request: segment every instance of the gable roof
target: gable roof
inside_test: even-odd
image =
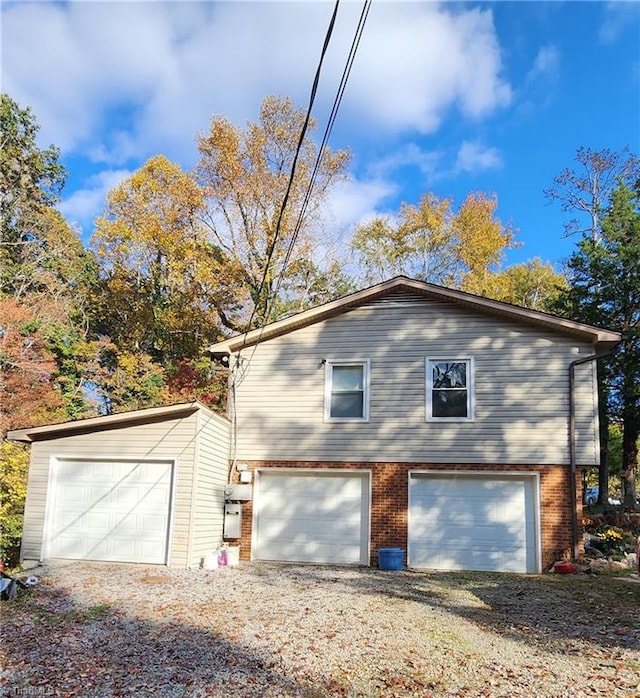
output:
[[[136,410],[67,422],[13,430],[7,432],[6,436],[8,440],[25,442],[26,443],[79,433],[111,429],[138,424],[144,424],[168,419],[185,417],[199,410],[205,411],[211,416],[227,421],[226,417],[219,415],[197,400],[191,402]]]
[[[455,303],[481,313],[543,328],[560,334],[569,335],[591,343],[598,349],[604,350],[612,348],[621,341],[621,333],[507,303],[401,276],[397,276],[389,280],[269,324],[262,328],[238,335],[208,347],[208,353],[231,353],[347,312],[352,309],[393,294],[409,293],[431,299]]]

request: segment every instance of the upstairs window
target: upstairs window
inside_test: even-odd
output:
[[[473,362],[472,358],[458,359],[447,358],[437,359],[427,359],[426,366],[426,418],[430,421],[472,421],[474,417],[473,412]]]
[[[330,421],[368,421],[369,413],[369,360],[343,362],[331,361],[326,363],[325,386],[325,420]]]

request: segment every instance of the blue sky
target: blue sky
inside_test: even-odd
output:
[[[558,265],[574,248],[576,238],[562,238],[567,215],[542,195],[560,169],[574,165],[578,147],[640,150],[640,2],[378,2],[374,0],[329,145],[352,150],[351,180],[328,200],[336,239],[344,243],[356,224],[376,214],[395,213],[401,201],[416,203],[428,190],[460,204],[470,191],[494,192],[499,199],[498,217],[514,224],[521,247],[508,253],[508,264],[539,257]],[[60,209],[89,239],[94,218],[102,212],[107,191],[159,152],[189,169],[197,161],[196,134],[206,132],[212,116],[221,114],[239,125],[256,119],[261,101],[267,94],[286,95],[305,108],[333,3],[305,2],[120,2],[8,2],[2,4],[2,89],[23,106],[31,106],[41,127],[40,143],[58,145],[70,174]],[[342,1],[325,63],[314,114],[323,133],[363,4]]]

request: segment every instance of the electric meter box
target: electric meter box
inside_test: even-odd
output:
[[[225,497],[227,501],[250,501],[252,498],[252,484],[233,484],[227,486],[225,489]]]
[[[226,503],[224,509],[224,528],[223,535],[225,539],[236,539],[241,537],[242,519],[242,504],[232,503]]]

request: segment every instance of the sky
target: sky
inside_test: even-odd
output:
[[[578,167],[575,158],[578,147],[619,150],[627,146],[640,155],[640,2],[382,2],[373,0],[329,143],[330,148],[351,150],[350,180],[328,197],[336,239],[344,244],[357,225],[377,215],[395,215],[402,201],[416,205],[426,192],[452,198],[456,208],[471,191],[497,196],[497,217],[514,227],[520,247],[508,252],[507,265],[538,258],[560,267],[578,241],[562,234],[569,216],[543,195],[561,169]],[[312,2],[175,1],[3,1],[1,10],[2,91],[33,112],[40,127],[39,146],[57,145],[69,175],[59,208],[89,242],[95,217],[103,212],[107,192],[158,153],[189,170],[197,163],[197,135],[206,133],[213,116],[224,116],[241,128],[257,120],[261,101],[268,95],[289,96],[295,105],[305,110],[334,3]],[[317,141],[324,133],[364,3],[342,0],[324,63],[313,113],[318,124]]]

